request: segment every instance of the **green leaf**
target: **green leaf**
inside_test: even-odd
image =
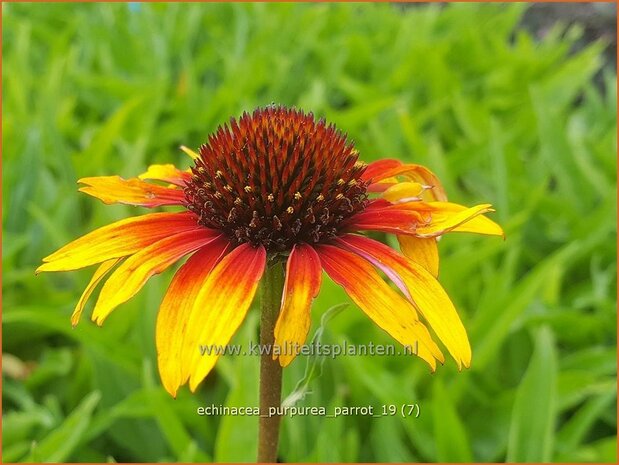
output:
[[[552,332],[546,327],[541,327],[535,335],[535,349],[526,372],[521,383],[516,392],[509,434],[507,457],[507,462],[547,462],[551,460],[554,443],[554,430],[556,422],[556,385],[557,367],[556,352]]]
[[[146,397],[154,414],[159,427],[167,441],[169,447],[173,452],[177,460],[204,462],[208,461],[209,457],[201,451],[183,424],[180,418],[170,404],[170,396],[159,384],[159,379],[153,374],[149,363],[144,363],[144,375],[145,383],[148,387],[148,394]]]
[[[258,416],[246,415],[224,415],[219,418],[219,427],[215,443],[214,462],[255,462],[257,451]],[[259,357],[245,356],[235,356],[232,365],[234,377],[224,405],[228,407],[254,407],[258,406]],[[246,342],[251,341],[257,324],[256,313],[248,314],[248,316],[243,324],[241,335],[241,341]],[[206,416],[204,420],[210,420]]]
[[[282,402],[282,407],[292,407],[298,402],[302,401],[310,391],[310,386],[312,381],[320,377],[322,373],[322,367],[327,357],[313,352],[307,358],[305,373],[302,379],[300,379],[294,389]],[[320,325],[315,332],[310,345],[321,344],[323,334],[326,328],[327,323],[350,304],[344,303],[333,306],[322,315]]]
[[[31,462],[63,462],[68,461],[72,453],[83,437],[87,428],[90,423],[93,412],[101,397],[100,392],[94,391],[90,393],[62,423],[43,439],[34,443],[30,456],[24,461]]]
[[[608,385],[605,393],[590,399],[566,422],[558,433],[556,442],[560,445],[560,449],[564,454],[574,450],[585,441],[587,433],[591,430],[595,423],[601,417],[602,413],[616,407],[617,387],[616,383]]]
[[[434,430],[436,445],[436,459],[441,462],[472,462],[473,460],[467,432],[456,409],[451,397],[439,379],[435,379],[433,388],[432,411]]]

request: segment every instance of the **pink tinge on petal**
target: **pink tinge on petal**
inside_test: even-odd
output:
[[[346,235],[335,240],[342,247],[355,253],[368,261],[385,273],[389,278],[403,293],[409,300],[413,300],[406,285],[397,272],[371,255],[360,247],[354,245],[346,239],[351,235]]]

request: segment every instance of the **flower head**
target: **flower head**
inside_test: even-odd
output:
[[[470,366],[471,351],[466,332],[451,301],[436,279],[438,272],[437,238],[450,231],[502,235],[502,229],[483,214],[493,211],[488,203],[470,208],[448,202],[437,176],[423,166],[387,159],[364,165],[352,143],[334,127],[299,110],[273,106],[262,108],[220,127],[197,152],[182,147],[195,161],[190,171],[182,171],[171,165],[154,165],[137,178],[127,179],[111,176],[80,179],[81,191],[108,203],[122,203],[150,208],[173,205],[183,206],[185,211],[152,213],[122,220],[89,233],[47,257],[37,271],[65,271],[100,264],[76,306],[71,320],[75,326],[91,293],[107,275],[91,317],[100,325],[115,308],[135,295],[148,279],[187,255],[191,256],[176,272],[158,313],[156,338],[159,368],[164,387],[173,395],[187,382],[193,391],[213,367],[220,353],[200,354],[199,345],[222,346],[228,343],[246,316],[269,258],[286,260],[285,284],[276,328],[274,357],[285,367],[297,356],[284,349],[301,346],[308,336],[312,301],[319,292],[323,269],[375,323],[402,344],[417,348],[417,354],[434,370],[437,362],[444,363],[444,356],[427,328],[428,324],[461,368]],[[358,233],[372,230],[396,234],[401,252]],[[380,269],[396,287],[396,291],[379,275]]]
[[[358,162],[358,154],[351,143],[333,126],[327,126],[324,121],[316,121],[311,114],[281,107],[267,107],[250,115],[246,113],[237,121],[232,119],[229,126],[221,126],[200,149],[200,154],[192,168],[193,176],[184,189],[188,208],[198,216],[198,224],[223,231],[235,245],[249,243],[255,246],[263,245],[268,252],[290,251],[297,243],[315,244],[329,241],[339,234],[346,219],[363,210],[367,203],[366,182],[361,177],[366,166]]]

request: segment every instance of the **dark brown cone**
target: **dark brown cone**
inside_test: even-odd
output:
[[[199,216],[199,223],[207,227],[220,229],[237,243],[249,242],[255,245],[263,244],[269,252],[281,252],[289,250],[298,242],[315,243],[324,242],[338,235],[342,221],[364,208],[367,202],[366,183],[360,179],[366,165],[358,161],[358,153],[344,135],[322,120],[317,122],[311,113],[306,114],[299,110],[272,106],[255,110],[252,114],[244,113],[238,122],[232,118],[230,124],[222,126],[200,147],[200,156],[192,170],[192,180],[185,189],[188,208]]]

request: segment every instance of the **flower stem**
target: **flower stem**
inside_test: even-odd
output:
[[[273,360],[270,351],[266,351],[261,355],[260,364],[260,391],[259,398],[260,408],[258,450],[257,461],[261,463],[276,463],[277,455],[280,419],[280,415],[269,415],[269,408],[279,408],[281,402],[282,368],[277,360]],[[260,284],[261,288],[261,304],[260,343],[262,348],[267,347],[273,348],[274,340],[274,329],[279,313],[284,284],[284,270],[280,261],[267,266]]]

